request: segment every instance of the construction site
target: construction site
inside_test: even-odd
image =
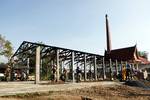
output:
[[[109,26],[108,17],[107,15],[105,16],[106,20],[106,30],[107,50],[106,49],[104,55],[95,54],[81,51],[64,48],[60,47],[52,46],[40,43],[36,43],[25,41],[23,41],[23,42],[11,58],[12,65],[11,66],[11,75],[10,80],[16,80],[15,75],[16,74],[18,74],[18,77],[22,75],[26,76],[26,78],[20,80],[35,80],[35,84],[41,83],[39,82],[41,81],[49,81],[58,82],[62,80],[66,82],[85,81],[93,81],[110,80],[119,79],[117,78],[123,76],[121,75],[124,69],[129,69],[128,77],[131,77],[131,71],[137,71],[137,74],[141,70],[145,71],[148,66],[150,65],[150,61],[149,61],[145,58],[139,56],[137,47],[136,45],[129,47],[121,48],[113,50],[112,49],[110,33]],[[120,78],[120,80],[126,80],[125,76],[124,78]],[[147,74],[147,78],[148,80],[148,76]]]
[[[23,41],[20,46],[13,55],[10,60],[11,64],[7,67],[6,72],[8,73],[6,79],[9,83],[4,82],[0,82],[0,93],[1,99],[9,99],[13,100],[28,99],[35,100],[35,98],[40,100],[41,99],[48,100],[46,99],[55,100],[71,100],[69,99],[78,100],[110,100],[111,98],[114,100],[132,100],[136,98],[138,100],[150,100],[150,90],[149,92],[150,86],[149,82],[150,80],[150,61],[138,55],[138,50],[136,45],[128,47],[116,49],[112,50],[111,37],[109,27],[108,17],[109,16],[105,15],[106,25],[106,33],[107,49],[103,55],[96,54],[75,50],[54,46],[49,45],[42,43],[36,43],[27,41]],[[34,99],[31,98],[34,97]]]

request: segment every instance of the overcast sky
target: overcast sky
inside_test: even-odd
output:
[[[107,12],[108,16],[110,29],[112,40],[112,48],[114,49],[133,46],[137,43],[138,50],[150,52],[150,45],[149,47],[150,39],[150,0],[0,0],[0,33],[12,42],[15,51],[23,41],[27,41],[34,42],[41,41],[46,44],[61,47],[78,50],[99,54],[103,55],[103,53],[106,48],[106,43],[105,22],[105,15]]]

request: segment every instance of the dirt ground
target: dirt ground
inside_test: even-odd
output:
[[[50,88],[51,87],[52,89],[49,89],[49,91],[44,91],[27,93],[19,94],[11,96],[5,95],[5,96],[3,95],[0,99],[7,100],[136,100],[150,100],[150,90],[146,90],[142,88],[128,86],[121,83],[113,82],[92,82],[90,83],[85,83],[69,84],[65,84],[57,85],[51,86],[53,85],[42,85],[42,87],[46,87],[46,86]],[[73,86],[76,88],[71,88]],[[61,87],[59,90],[58,87]],[[40,87],[41,85],[37,86]],[[56,89],[53,88],[58,88]],[[12,90],[12,87],[11,88]],[[65,89],[62,89],[63,88]]]

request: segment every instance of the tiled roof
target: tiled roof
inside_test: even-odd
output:
[[[142,57],[139,57],[140,62],[143,64],[150,64],[150,61],[149,61],[146,59]]]
[[[105,58],[106,60],[110,59],[114,60],[123,61],[138,60],[139,57],[138,56],[137,50],[136,46],[132,46],[132,47],[123,48],[111,50],[110,52],[105,51]]]

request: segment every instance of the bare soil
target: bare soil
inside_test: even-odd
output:
[[[69,89],[71,90],[65,89],[61,91],[59,90],[53,91],[53,90],[41,92],[27,93],[12,95],[2,96],[0,99],[7,100],[150,100],[150,90],[146,90],[142,88],[137,87],[133,87],[121,84],[116,83],[108,84],[106,85],[99,82],[95,83],[86,83],[72,84],[70,85],[74,85],[78,88]],[[56,85],[58,86],[62,86],[61,88],[64,86],[62,85]],[[85,87],[81,88],[83,84],[83,86]],[[93,85],[96,84],[98,85]],[[80,88],[78,87],[81,86]]]

